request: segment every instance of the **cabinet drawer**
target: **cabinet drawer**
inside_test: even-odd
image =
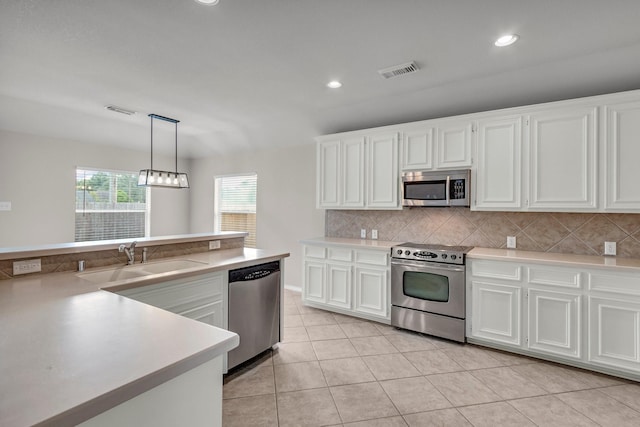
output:
[[[568,269],[560,269],[537,267],[528,267],[528,283],[533,284],[556,286],[578,289],[581,288],[581,275],[579,271]]]
[[[325,247],[315,246],[305,246],[304,249],[304,253],[305,257],[323,259],[326,257],[326,249]]]
[[[381,251],[373,251],[357,250],[355,255],[355,259],[356,263],[383,266],[388,266],[388,253]]]
[[[352,262],[352,250],[345,248],[340,248],[329,247],[327,250],[327,258],[331,260],[348,262]]]
[[[630,295],[640,295],[640,275],[636,274],[614,273],[599,272],[593,273],[593,272],[589,274],[589,289],[596,291],[609,292]]]
[[[126,290],[118,293],[121,295],[161,308],[174,312],[186,310],[200,303],[202,304],[223,299],[223,287],[225,283],[224,276],[226,272],[186,279],[180,279],[162,283]]]
[[[514,263],[496,262],[492,261],[472,260],[470,263],[471,275],[477,277],[493,278],[505,280],[517,281],[521,281],[521,266]]]

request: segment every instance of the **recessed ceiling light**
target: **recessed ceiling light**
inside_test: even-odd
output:
[[[498,47],[503,47],[508,46],[516,42],[519,38],[520,37],[516,34],[509,34],[501,37],[496,40],[494,44]]]
[[[215,5],[219,3],[219,0],[195,0],[198,2],[207,5]]]
[[[335,81],[330,81],[327,85],[327,87],[334,89],[340,88],[342,85],[342,83],[334,80]]]

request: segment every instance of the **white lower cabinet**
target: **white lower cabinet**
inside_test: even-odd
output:
[[[467,263],[467,340],[471,342],[555,361],[633,379],[640,380],[640,274],[611,268],[585,266],[583,262],[575,265],[558,266],[551,255],[548,265],[542,259],[534,263],[516,260],[509,262],[468,258]]]
[[[528,291],[528,346],[530,350],[579,359],[581,358],[581,295],[550,291],[530,287]]]
[[[521,287],[499,283],[489,283],[473,280],[472,285],[472,316],[471,323],[473,336],[487,339],[511,345],[521,345],[521,329],[520,325],[521,313]]]
[[[326,297],[325,284],[326,281],[325,264],[317,261],[305,261],[304,266],[304,281],[305,285],[303,288],[303,299],[310,301],[314,301],[322,303],[325,302]]]
[[[310,306],[336,312],[388,323],[390,319],[389,296],[390,292],[389,283],[390,271],[388,250],[383,249],[379,250],[358,249],[344,246],[318,245],[305,245],[302,250],[305,255],[304,266],[304,277],[302,297],[304,303]]]
[[[327,293],[326,304],[346,309],[351,309],[351,296],[353,269],[350,265],[340,264],[327,264],[326,268],[327,272]]]
[[[589,362],[610,367],[640,371],[640,300],[626,300],[595,297],[589,297],[589,310],[590,314],[589,331],[590,342],[589,347]]]
[[[225,307],[228,275],[226,271],[200,275],[182,279],[177,279],[164,282],[120,291],[119,294],[138,301],[218,327],[227,329],[227,319]]]
[[[355,301],[354,311],[362,313],[366,313],[386,318],[390,315],[389,314],[387,299],[387,290],[389,287],[387,282],[389,275],[387,269],[379,269],[356,267],[356,274]]]

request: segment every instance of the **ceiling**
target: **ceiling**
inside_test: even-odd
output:
[[[149,112],[179,119],[180,156],[203,157],[236,150],[312,143],[315,135],[541,102],[640,88],[640,1],[636,0],[313,0],[221,0],[217,6],[205,6],[191,0],[1,0],[0,5],[0,129],[92,143],[147,150],[149,141]],[[376,70],[415,60],[421,71],[385,81]],[[513,32],[522,37],[514,46],[499,49],[492,44],[498,36]],[[110,104],[139,112],[128,117],[103,109]],[[336,91],[326,87],[327,81],[338,78],[344,86]],[[171,152],[173,141],[169,135],[166,151]]]

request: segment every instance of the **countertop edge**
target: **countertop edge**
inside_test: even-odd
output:
[[[90,252],[117,249],[120,244],[129,243],[135,240],[137,243],[137,247],[194,242],[210,240],[222,240],[234,238],[246,237],[248,232],[221,232],[219,233],[204,233],[177,235],[163,236],[135,239],[122,239],[88,242],[77,242],[15,247],[0,248],[0,261],[10,259],[35,257]]]
[[[45,426],[76,425],[90,419],[131,399],[181,375],[223,354],[236,347],[239,343],[239,336],[232,332],[222,330],[229,336],[201,351],[130,382],[103,394],[36,424],[36,426]]]
[[[629,272],[640,273],[640,259],[630,258],[620,258],[608,256],[583,255],[541,252],[507,249],[486,248],[476,247],[469,252],[466,256],[470,259],[502,261],[507,262],[520,262],[552,264],[556,266],[579,266],[608,269],[618,271],[625,271]]]
[[[389,250],[393,246],[401,244],[402,242],[378,240],[366,239],[337,238],[325,237],[317,237],[315,238],[309,238],[298,241],[300,244],[311,245],[331,245],[352,247],[358,249],[385,250]]]

